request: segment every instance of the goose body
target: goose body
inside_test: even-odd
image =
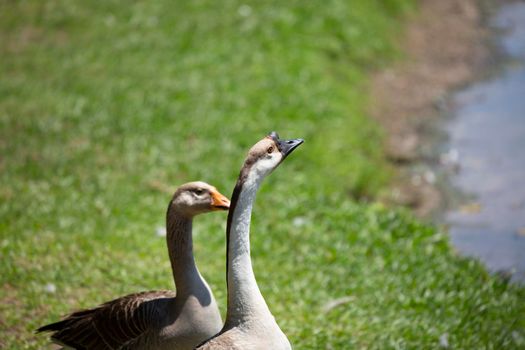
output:
[[[197,348],[201,350],[218,349],[241,349],[245,350],[258,349],[286,350],[291,348],[289,341],[276,322],[267,305],[258,287],[251,264],[249,235],[252,209],[257,191],[263,179],[283,161],[285,157],[304,141],[300,139],[290,140],[280,140],[276,133],[272,133],[254,145],[250,150],[242,168],[232,196],[232,202],[228,217],[227,232],[227,272],[228,298],[227,315],[225,324],[220,333]]]
[[[171,291],[151,291],[127,295],[105,303],[95,308],[74,312],[62,320],[39,328],[37,332],[52,331],[51,340],[67,348],[104,350],[109,349],[159,350],[191,349],[218,332],[222,326],[221,316],[215,300],[208,285],[199,272],[194,262],[192,244],[192,222],[195,215],[216,210],[225,210],[229,208],[229,200],[213,187],[203,182],[192,182],[179,187],[170,203],[167,213],[167,244],[177,292]]]

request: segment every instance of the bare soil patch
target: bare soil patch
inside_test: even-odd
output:
[[[485,65],[489,57],[487,46],[488,31],[483,21],[482,4],[477,0],[420,0],[418,12],[408,21],[405,34],[400,45],[406,56],[401,62],[374,74],[371,86],[371,95],[373,99],[371,114],[385,128],[386,136],[385,150],[388,157],[399,170],[391,193],[385,197],[387,201],[411,207],[420,216],[427,216],[442,206],[442,199],[434,183],[435,179],[424,174],[414,174],[414,165],[424,160],[425,139],[424,134],[428,124],[440,116],[439,107],[448,92],[472,80],[481,67]]]

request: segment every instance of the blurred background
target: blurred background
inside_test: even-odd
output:
[[[154,1],[0,0],[0,309],[1,349],[40,349],[48,347],[46,336],[35,336],[34,329],[79,308],[89,307],[124,294],[145,290],[174,288],[165,243],[164,215],[172,192],[181,183],[201,179],[230,195],[248,148],[273,129],[285,138],[303,137],[307,142],[266,180],[257,199],[252,221],[252,260],[260,288],[279,324],[296,349],[408,348],[505,349],[525,348],[524,229],[524,121],[525,3],[517,1],[447,0],[211,1]],[[225,312],[225,214],[218,213],[196,219],[194,231],[196,261]]]

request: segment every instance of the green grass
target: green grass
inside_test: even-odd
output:
[[[260,286],[277,320],[296,349],[401,348],[439,348],[439,338],[446,334],[452,349],[513,349],[525,347],[525,290],[488,275],[480,264],[453,254],[446,236],[403,213],[368,204],[356,204],[354,199],[372,198],[386,185],[389,171],[381,152],[381,131],[365,116],[367,73],[397,56],[392,44],[405,12],[413,8],[410,1],[394,0],[251,2],[225,1],[133,1],[12,1],[0,1],[0,255],[0,347],[7,349],[41,349],[47,341],[32,330],[76,308],[87,307],[129,292],[172,287],[164,239],[155,236],[155,228],[163,225],[169,194],[158,189],[198,179],[215,184],[224,194],[230,194],[247,148],[272,129],[287,137],[303,137],[307,141],[266,181],[256,202],[252,231],[253,260]],[[198,263],[222,306],[225,301],[224,262],[224,213],[214,213],[197,219],[195,244]],[[328,312],[322,311],[326,302],[348,296],[352,300]],[[45,291],[49,283],[56,286],[55,294]]]

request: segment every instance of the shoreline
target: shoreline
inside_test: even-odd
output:
[[[432,170],[440,161],[440,155],[435,151],[436,137],[440,138],[438,124],[444,121],[443,116],[447,109],[447,97],[457,89],[476,80],[496,57],[491,46],[493,33],[486,23],[487,13],[493,4],[483,0],[445,0],[438,2],[427,0],[421,0],[418,5],[418,10],[407,22],[404,35],[399,45],[404,56],[402,60],[372,75],[370,87],[371,104],[369,113],[383,128],[385,135],[385,154],[394,169],[395,175],[389,191],[379,198],[386,203],[408,207],[420,218],[429,218],[444,210],[449,200],[441,176]]]

